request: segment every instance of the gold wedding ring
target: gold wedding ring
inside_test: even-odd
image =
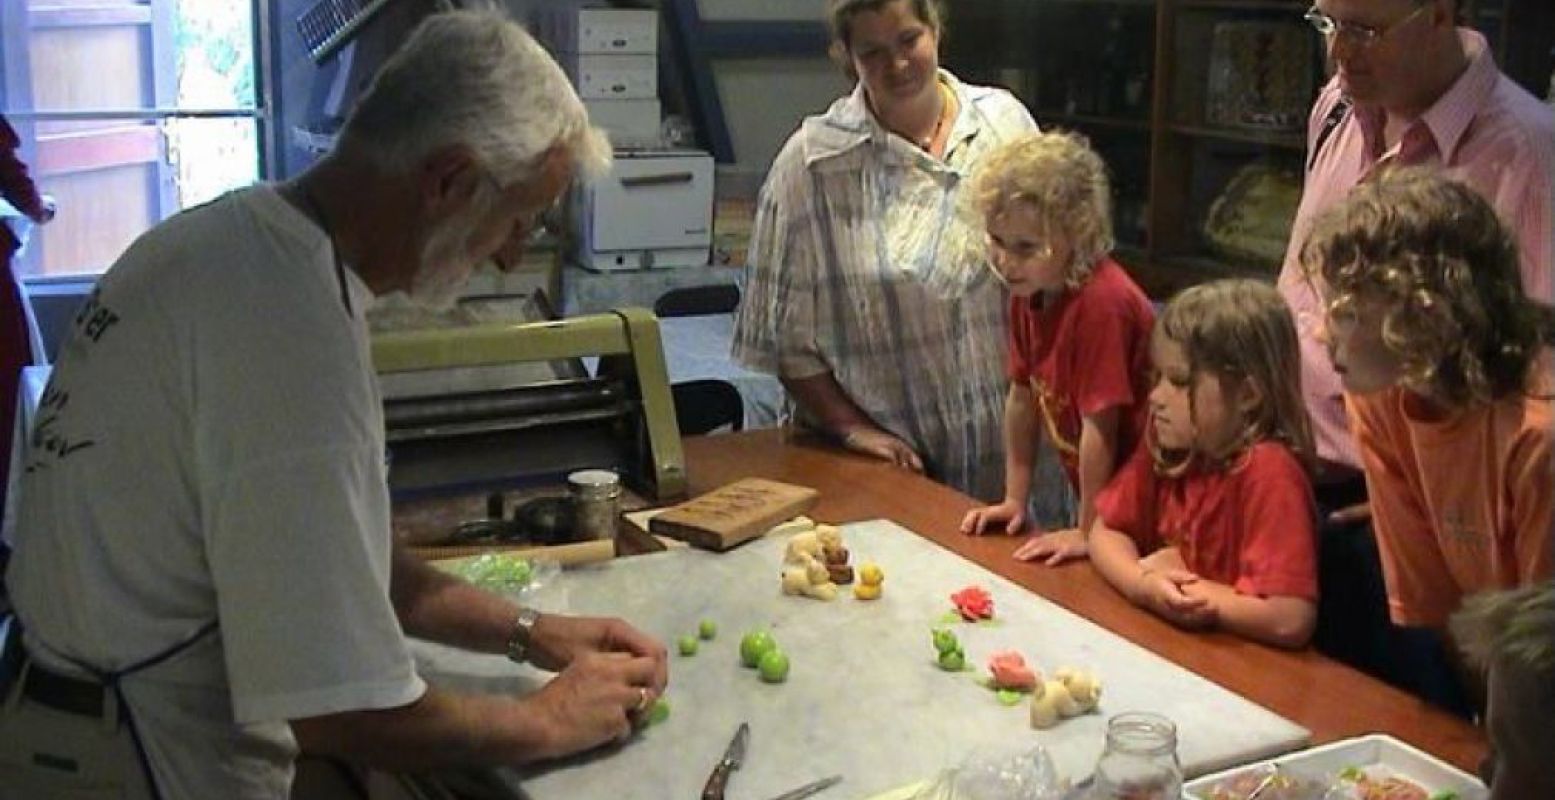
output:
[[[650,707],[652,700],[650,691],[645,687],[638,687],[639,699],[634,709],[638,713],[646,712]]]

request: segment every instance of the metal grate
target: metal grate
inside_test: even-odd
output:
[[[320,64],[342,46],[364,24],[390,0],[320,0],[297,17],[297,27],[304,44],[313,60]]]

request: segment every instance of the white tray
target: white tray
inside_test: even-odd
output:
[[[1453,790],[1461,800],[1485,800],[1489,792],[1478,779],[1393,737],[1383,734],[1372,734],[1297,751],[1278,758],[1256,762],[1198,778],[1184,785],[1185,798],[1195,800],[1225,778],[1268,764],[1277,763],[1283,768],[1305,777],[1321,778],[1335,775],[1347,767],[1361,768],[1374,778],[1399,777],[1415,782],[1429,793]]]

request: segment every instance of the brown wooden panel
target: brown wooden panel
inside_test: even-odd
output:
[[[128,126],[39,137],[37,148],[38,155],[35,166],[38,175],[46,176],[158,161],[160,157],[160,136],[156,127],[149,125]]]
[[[144,26],[41,30],[33,33],[31,47],[34,104],[38,110],[60,110],[146,107],[152,97],[145,70],[147,39]],[[39,122],[39,135],[55,132],[103,127],[103,122]]]
[[[34,13],[51,8],[86,8],[114,6],[144,5],[147,0],[23,0],[24,4],[29,4]],[[162,3],[166,0],[157,0]]]
[[[149,6],[138,5],[105,6],[97,5],[80,7],[47,6],[34,8],[31,19],[31,25],[34,30],[52,28],[79,28],[83,27],[146,24],[150,22],[151,10]]]
[[[62,274],[103,269],[110,265],[137,236],[157,222],[149,189],[155,167],[151,165],[138,165],[47,177],[40,180],[40,188],[56,198],[59,210],[55,220],[42,228],[45,257],[42,274]]]

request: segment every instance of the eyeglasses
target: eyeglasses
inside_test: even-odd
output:
[[[1304,15],[1304,19],[1311,24],[1316,31],[1327,38],[1348,37],[1352,43],[1362,48],[1368,48],[1376,44],[1389,33],[1431,7],[1431,3],[1423,3],[1410,13],[1387,25],[1380,27],[1374,27],[1342,22],[1322,12],[1314,5]]]
[[[528,240],[531,244],[538,241],[547,235],[556,233],[560,230],[561,222],[564,218],[566,194],[564,193],[543,208],[530,212],[522,219],[522,223],[528,232]]]
[[[526,244],[533,244],[558,229],[563,216],[567,195],[564,191],[544,207],[524,212],[515,222],[515,226],[525,231]],[[483,171],[485,179],[493,193],[494,203],[500,202],[508,190],[495,175],[488,171]]]

